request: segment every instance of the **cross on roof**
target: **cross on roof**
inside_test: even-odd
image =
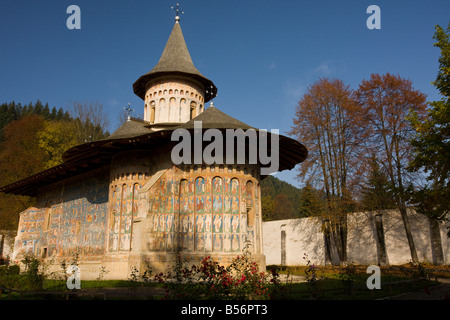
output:
[[[180,15],[179,17],[180,10],[180,6],[178,2],[176,3],[176,7],[172,6],[171,8],[172,10],[176,10],[176,13],[175,20],[177,24],[180,20]],[[181,10],[181,14],[184,14],[183,10],[182,12]]]
[[[134,111],[135,110],[131,108],[131,104],[129,103],[128,102],[128,107],[125,107],[124,109],[128,117],[128,120],[130,120],[131,116]]]

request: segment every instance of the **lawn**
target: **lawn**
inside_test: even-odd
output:
[[[380,279],[381,289],[368,289],[366,282],[371,275],[366,272],[368,266],[353,266],[343,267],[337,266],[315,267],[312,275],[310,267],[290,267],[268,266],[267,273],[271,275],[273,270],[282,277],[278,278],[277,285],[269,281],[267,285],[271,293],[270,298],[278,300],[372,300],[425,289],[438,284],[436,277],[450,277],[450,266],[436,267],[424,264],[417,266],[406,265],[400,266],[381,267]],[[156,300],[164,298],[168,288],[175,291],[185,284],[171,283],[169,287],[165,283],[118,280],[103,280],[81,281],[81,290],[75,291],[68,291],[64,280],[45,279],[43,283],[43,289],[37,294],[4,291],[0,296],[0,300],[15,299],[146,299]],[[192,296],[191,299],[199,299],[199,296]],[[302,281],[295,281],[300,276]],[[24,278],[22,274],[16,276]]]

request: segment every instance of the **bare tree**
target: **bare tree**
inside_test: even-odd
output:
[[[71,116],[75,119],[78,143],[84,143],[94,141],[107,137],[109,135],[108,128],[110,123],[108,113],[103,110],[103,105],[96,102],[92,103],[87,103],[73,102],[73,103],[70,109]]]

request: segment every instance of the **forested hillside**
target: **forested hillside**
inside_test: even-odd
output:
[[[0,186],[4,186],[62,163],[62,154],[71,147],[83,143],[103,138],[109,135],[106,124],[107,115],[103,113],[102,106],[98,104],[88,104],[74,103],[70,112],[61,108],[52,107],[37,101],[26,105],[13,102],[0,104]],[[17,228],[19,213],[32,204],[33,200],[27,197],[17,196],[0,193],[0,229],[13,230]]]
[[[261,183],[261,192],[262,196],[261,201],[263,221],[265,221],[306,217],[319,215],[325,206],[325,199],[324,194],[313,188],[308,184],[302,189],[297,188],[286,182],[272,176],[267,176]]]

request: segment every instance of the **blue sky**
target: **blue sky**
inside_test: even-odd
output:
[[[311,84],[321,77],[339,78],[356,90],[362,79],[368,79],[372,73],[392,73],[411,80],[415,88],[427,94],[429,100],[439,99],[438,93],[431,84],[437,75],[439,50],[433,46],[434,25],[447,26],[450,20],[450,0],[409,1],[354,0],[350,1],[240,0],[181,0],[180,4],[184,13],[181,17],[181,26],[193,61],[199,71],[214,82],[219,89],[213,105],[226,113],[250,125],[263,129],[278,129],[284,134],[290,130],[297,102]],[[75,101],[101,103],[109,113],[112,132],[117,128],[119,114],[129,102],[135,110],[135,116],[143,113],[144,102],[133,93],[132,84],[156,65],[172,29],[175,15],[171,7],[177,2],[170,0],[0,0],[0,103],[14,101],[26,104],[39,100],[52,106],[67,108]],[[67,7],[74,4],[81,8],[81,30],[70,30],[66,27]],[[381,10],[381,29],[368,30],[366,9],[371,5],[378,5]],[[300,187],[295,170],[281,172],[278,177]]]

